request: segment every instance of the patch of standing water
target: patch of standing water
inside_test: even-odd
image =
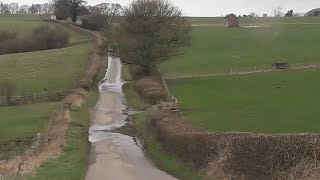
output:
[[[91,142],[90,163],[87,171],[86,180],[100,180],[110,179],[133,180],[147,180],[151,179],[156,180],[161,180],[165,179],[170,180],[174,178],[164,172],[157,169],[145,155],[137,138],[125,135],[117,131],[128,123],[129,116],[135,113],[127,107],[124,95],[122,89],[123,82],[121,77],[122,71],[122,65],[120,59],[109,57],[108,60],[108,66],[106,75],[104,79],[100,81],[99,86],[100,95],[96,106],[91,113],[91,126],[89,130],[89,141]]]

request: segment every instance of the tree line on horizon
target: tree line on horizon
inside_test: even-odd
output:
[[[120,9],[123,7],[117,3],[101,3],[96,5],[90,6],[92,5],[87,5],[86,1],[80,0],[52,0],[47,3],[41,4],[30,4],[32,5],[22,4],[22,5],[16,2],[9,3],[5,3],[0,1],[0,14],[5,14],[38,15],[49,15],[56,14],[61,17],[61,20],[64,20],[70,17],[88,14],[89,12],[95,14],[101,14],[101,15],[113,13],[111,10],[116,9]]]

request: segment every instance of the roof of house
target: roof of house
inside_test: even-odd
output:
[[[236,18],[238,17],[234,14],[228,14],[228,15],[224,17],[224,19],[229,18]]]

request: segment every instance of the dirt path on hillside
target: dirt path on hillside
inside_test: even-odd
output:
[[[250,71],[236,72],[213,73],[203,74],[183,75],[181,76],[169,76],[164,78],[167,80],[174,80],[183,79],[194,78],[209,77],[228,76],[244,75],[253,74],[263,73],[278,72],[289,72],[286,70],[276,70],[272,68],[269,69],[257,70]],[[304,65],[306,66],[293,67],[289,70],[297,70],[308,69],[312,69],[319,68],[320,66],[320,65]]]
[[[145,155],[135,137],[132,137],[118,133],[110,132],[125,125],[128,118],[127,106],[125,104],[125,98],[122,92],[122,87],[121,72],[122,66],[120,60],[109,57],[109,64],[106,76],[100,83],[99,89],[100,91],[100,95],[96,107],[92,112],[91,127],[89,131],[89,141],[92,143],[90,155],[90,164],[87,171],[86,180],[171,180],[175,179],[164,172],[157,169],[149,160]]]

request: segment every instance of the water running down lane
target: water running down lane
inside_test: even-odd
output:
[[[89,140],[91,143],[90,164],[87,171],[86,180],[167,180],[171,180],[175,179],[164,172],[157,169],[145,155],[143,151],[136,141],[134,137],[127,136],[119,133],[113,133],[112,131],[124,126],[129,115],[122,89],[123,82],[121,76],[122,65],[120,60],[115,58],[109,57],[106,77],[99,83],[100,96],[96,106],[92,113],[91,122],[91,126],[89,132]]]

